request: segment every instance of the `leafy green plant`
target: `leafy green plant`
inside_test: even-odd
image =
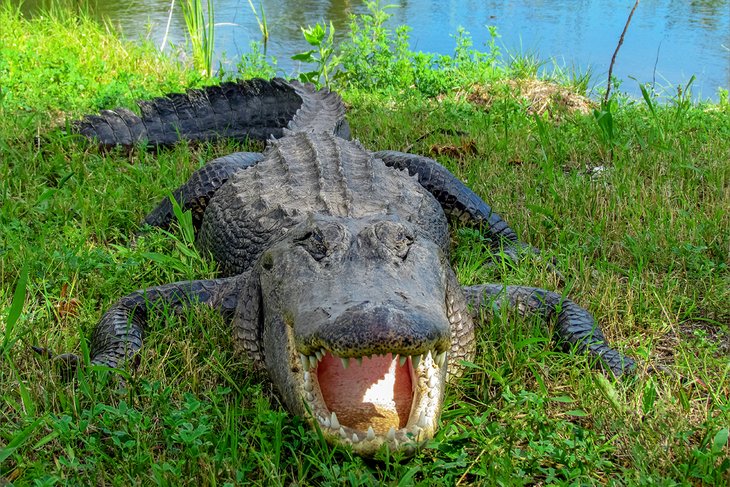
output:
[[[171,195],[169,196],[181,237],[176,236],[173,232],[160,229],[159,231],[167,236],[175,245],[176,255],[169,255],[157,252],[143,252],[143,256],[161,265],[177,271],[191,281],[203,273],[214,274],[215,264],[201,256],[194,244],[195,240],[194,227],[192,221],[192,214],[190,210],[183,212],[176,200]]]
[[[356,16],[352,18],[349,31],[349,41],[343,43],[341,47],[343,69],[347,74],[346,79],[348,84],[365,89],[378,88],[408,84],[412,80],[409,57],[408,34],[410,29],[406,26],[399,26],[394,33],[385,25],[390,16],[387,11],[398,6],[394,5],[381,5],[380,1],[368,1],[366,5],[369,13]]]
[[[726,111],[726,112],[730,111],[730,90],[722,88],[718,88],[718,107],[722,110]]]
[[[645,84],[640,84],[639,86],[643,98],[649,111],[651,118],[654,122],[653,127],[655,130],[656,140],[662,144],[665,142],[665,131],[660,120],[656,103],[654,98]]]
[[[600,107],[593,110],[593,116],[599,131],[604,147],[608,149],[611,161],[613,159],[614,149],[617,144],[617,136],[614,124],[614,117],[613,112],[615,111],[616,103],[614,100],[610,100]]]
[[[484,83],[492,76],[499,51],[482,52],[473,48],[473,40],[469,32],[460,27],[453,37],[456,44],[453,55],[437,55],[419,52],[414,53],[408,52],[407,56],[410,64],[409,68],[412,72],[413,82],[420,92],[427,96],[433,96],[453,90],[462,90],[476,83]],[[490,27],[489,31],[493,41],[498,35],[496,29]]]
[[[342,78],[348,85],[364,89],[375,89],[398,90],[405,86],[414,86],[419,93],[428,96],[434,96],[454,90],[462,90],[476,83],[483,83],[494,76],[500,54],[496,41],[498,34],[495,27],[488,26],[489,39],[486,53],[474,48],[471,34],[461,27],[454,36],[455,46],[453,56],[411,51],[409,45],[409,27],[399,26],[392,30],[386,24],[391,15],[387,12],[395,5],[381,5],[379,1],[366,2],[368,13],[351,18],[349,39],[341,45],[341,63],[344,73]]]
[[[245,79],[257,77],[267,79],[276,76],[277,72],[276,68],[277,64],[277,60],[272,57],[267,57],[264,46],[260,42],[254,41],[249,42],[249,52],[243,54],[237,64],[237,75]]]
[[[674,117],[673,122],[677,127],[681,129],[685,121],[690,108],[692,107],[692,93],[691,88],[696,78],[693,74],[683,88],[681,85],[677,89],[676,95],[672,98],[671,103],[674,109],[673,112]]]
[[[304,82],[310,82],[319,86],[323,85],[329,88],[331,83],[334,71],[339,62],[339,56],[335,55],[334,38],[334,27],[331,21],[329,25],[317,23],[315,26],[302,27],[301,29],[307,43],[314,48],[310,50],[299,53],[292,56],[293,60],[316,65],[315,69],[311,71],[300,73],[299,79]]]

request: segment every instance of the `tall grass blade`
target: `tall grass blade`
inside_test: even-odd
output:
[[[267,21],[264,7],[263,2],[260,2],[261,14],[261,29],[264,40],[265,47],[267,43],[269,38],[269,33]]]
[[[46,420],[44,415],[36,420],[23,430],[12,438],[6,447],[0,449],[0,463],[4,462],[9,457],[21,446],[23,445],[38,427],[43,420]]]
[[[207,31],[207,35],[204,43],[206,50],[205,65],[207,70],[208,76],[212,76],[212,72],[214,53],[215,24],[214,19],[214,7],[213,0],[208,0],[207,3],[208,18]]]
[[[194,229],[192,221],[192,214],[190,210],[184,212],[181,207],[174,197],[170,193],[169,198],[173,208],[173,212],[181,229],[185,241],[190,244],[194,243]]]
[[[171,0],[171,3],[169,11],[164,35],[160,47],[160,51],[163,52],[165,48],[169,32],[170,24],[171,26],[172,15],[175,3],[175,0]]]
[[[259,5],[261,12],[261,16],[259,16],[257,11],[252,2],[252,0],[248,0],[249,5],[257,21],[258,26],[263,38],[264,50],[266,50],[267,44],[269,37],[268,25],[267,22],[263,2],[260,2]]]
[[[21,270],[20,277],[16,286],[7,319],[2,345],[2,350],[3,354],[7,353],[14,342],[13,337],[13,332],[23,308],[26,294],[26,289],[28,274],[28,267],[26,263]]]
[[[37,409],[33,397],[21,377],[14,363],[10,360],[8,360],[14,375],[15,375],[18,385],[23,406],[23,413],[29,417],[35,417]]]
[[[595,381],[599,390],[615,411],[620,413],[626,409],[614,385],[602,374],[594,374]]]
[[[657,398],[657,394],[656,387],[653,380],[650,378],[644,387],[642,398],[642,410],[645,415],[649,414],[654,408],[655,403]]]
[[[642,96],[648,107],[652,115],[652,116],[656,117],[656,110],[655,105],[645,85],[641,84],[639,85]]]

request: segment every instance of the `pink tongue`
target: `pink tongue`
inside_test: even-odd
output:
[[[317,370],[318,379],[321,391],[328,409],[336,413],[339,423],[357,430],[366,431],[371,425],[377,434],[386,434],[391,427],[398,429],[405,426],[410,414],[412,399],[412,384],[408,365],[400,366],[390,353],[383,357],[363,358],[361,367],[355,359],[351,359],[348,369],[344,369],[340,359],[327,352],[319,364]]]

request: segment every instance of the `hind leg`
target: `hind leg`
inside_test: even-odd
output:
[[[380,151],[374,153],[375,157],[379,158],[388,166],[407,171],[412,176],[417,176],[419,183],[435,197],[449,217],[471,225],[480,227],[495,249],[501,249],[509,256],[515,258],[525,245],[519,241],[516,233],[500,215],[495,212],[492,208],[455,176],[435,160],[417,155],[393,151]]]

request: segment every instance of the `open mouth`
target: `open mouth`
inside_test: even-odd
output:
[[[341,443],[349,443],[358,451],[374,452],[381,444],[388,443],[391,448],[405,447],[407,443],[415,445],[432,437],[436,429],[443,394],[446,363],[446,352],[429,351],[423,354],[409,356],[390,353],[360,357],[340,357],[322,348],[313,355],[299,354],[303,370],[302,394],[309,409],[326,436]]]

